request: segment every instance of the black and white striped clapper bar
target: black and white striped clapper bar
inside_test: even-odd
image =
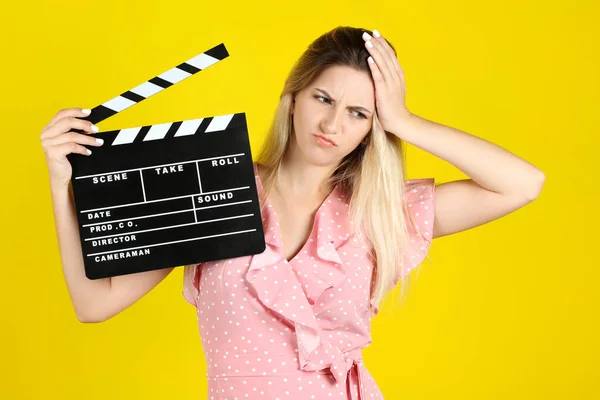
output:
[[[265,250],[265,244],[245,113],[223,115],[101,132],[90,135],[104,139],[104,145],[97,147],[90,146],[92,155],[69,154],[68,158],[73,168],[72,185],[86,275],[90,280],[261,253]],[[85,118],[95,124],[167,88],[229,56],[227,49],[221,44],[92,109],[91,114]]]

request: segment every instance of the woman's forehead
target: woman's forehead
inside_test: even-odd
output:
[[[313,82],[309,88],[312,89],[321,89],[325,91],[336,100],[341,100],[349,102],[353,102],[359,101],[363,102],[367,101],[374,102],[374,86],[370,74],[345,66],[332,66],[323,71]]]

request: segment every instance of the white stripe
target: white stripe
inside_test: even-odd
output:
[[[185,210],[180,210],[168,212],[154,214],[144,215],[137,217],[132,217],[123,219],[113,220],[109,220],[102,222],[81,225],[83,227],[95,226],[99,225],[119,222],[131,220],[137,220],[147,218],[156,217],[175,214],[189,212],[193,209],[183,209]],[[85,240],[90,240],[89,238]],[[190,197],[194,198],[193,196]]]
[[[199,118],[201,119],[189,120],[183,121],[178,130],[174,136],[176,137],[188,135],[193,135],[197,130],[204,118]]]
[[[130,91],[139,95],[145,98],[147,98],[160,91],[165,89],[148,81],[144,83],[131,90]]]
[[[142,127],[137,127],[133,128],[122,129],[113,142],[112,145],[116,145],[123,144],[132,143],[137,135],[137,134],[141,128]]]
[[[107,251],[99,253],[94,253],[86,255],[88,256],[92,256],[104,254],[121,252],[126,251],[134,250],[143,248],[160,246],[177,243],[199,240],[230,235],[232,235],[244,233],[257,231],[257,229],[251,229],[247,230],[233,232],[229,232],[200,237],[193,238],[160,243],[156,244],[152,244],[148,245],[131,248]]]
[[[174,84],[190,76],[191,74],[187,72],[175,67],[168,71],[167,71],[160,75],[158,77]]]
[[[162,124],[152,125],[150,129],[144,138],[143,141],[155,140],[159,139],[163,139],[172,124],[173,123],[166,123]]]
[[[91,212],[94,211],[112,209],[124,207],[136,206],[136,205],[152,203],[179,199],[189,197],[191,195],[184,195],[168,198],[164,198],[153,200],[149,200],[145,202],[139,202],[99,208],[93,209],[83,210],[79,212],[81,213]],[[239,187],[235,188],[216,191],[202,193],[192,194],[191,196],[197,196],[210,194],[221,193],[229,191],[243,190],[251,188],[248,186],[243,187]],[[225,206],[223,205],[216,205],[214,206],[209,206],[200,208],[196,208],[196,210],[199,210],[211,208]],[[239,204],[237,203],[228,203],[231,204]]]
[[[172,214],[194,211],[193,207],[192,209],[188,209],[170,212],[143,216],[131,218],[127,218],[118,220],[107,221],[98,223],[83,225],[83,227],[95,226],[99,225],[119,222],[123,221],[136,220],[166,215],[174,215]],[[85,239],[85,241],[95,240],[98,239],[126,235],[136,233],[152,231],[169,228],[174,226],[167,226],[163,228],[156,228],[136,231],[132,231],[125,233],[96,237]],[[238,218],[235,216],[233,217],[226,217],[218,219],[200,221],[203,222],[210,222],[228,219]],[[255,214],[246,214],[245,216],[251,216]],[[178,226],[184,226],[190,224],[185,224],[183,225],[175,225]],[[248,201],[251,202],[251,200]]]
[[[219,61],[221,61],[204,53],[203,53],[185,62],[196,67],[197,68],[201,69],[201,70],[206,68]]]
[[[137,103],[131,100],[125,98],[121,96],[118,96],[108,101],[103,104],[102,105],[108,108],[117,112],[119,112]]]
[[[205,132],[209,132],[220,131],[224,130],[230,122],[234,115],[235,114],[231,114],[227,115],[214,117]]]
[[[213,222],[242,218],[253,216],[255,214],[244,214],[240,215],[209,220],[197,221],[191,223],[187,223],[162,227],[143,230],[129,232],[120,234],[103,236],[104,237],[97,237],[85,239],[85,241],[90,241],[95,240],[112,237],[125,236],[123,235],[137,234],[146,232],[161,231],[159,230],[169,229],[186,226],[202,224]],[[186,212],[194,211],[191,209],[189,210],[183,210]],[[127,221],[128,219],[123,220]]]

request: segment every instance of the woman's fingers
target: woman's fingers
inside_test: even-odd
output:
[[[382,39],[373,38],[365,32],[362,37],[366,41],[365,45],[378,66],[386,82],[394,83],[398,81],[398,73],[395,67],[388,51],[381,42]]]
[[[95,138],[87,135],[74,132],[69,132],[50,138],[42,140],[42,146],[45,150],[53,146],[56,146],[71,142],[83,145],[101,146],[103,142],[102,139]]]
[[[372,37],[365,31],[362,36],[365,41],[365,45],[369,53],[377,65],[382,76],[385,81],[387,82],[391,80],[390,72],[387,65],[383,59],[378,48],[376,48],[376,44]]]
[[[384,79],[380,70],[378,66],[375,62],[372,56],[371,55],[368,59],[368,63],[371,70],[372,76],[374,81],[376,85],[384,83]]]
[[[58,160],[63,158],[68,154],[72,153],[76,153],[84,155],[88,155],[91,154],[91,150],[89,150],[84,146],[74,142],[67,142],[59,145],[49,147],[46,152],[47,156],[50,158]]]
[[[40,139],[46,139],[50,138],[55,137],[72,129],[80,129],[80,130],[92,133],[93,132],[98,132],[98,128],[94,126],[91,122],[77,118],[73,116],[63,116],[43,130]]]
[[[373,31],[374,36],[378,42],[382,45],[384,49],[386,49],[394,68],[399,74],[403,76],[403,71],[397,59],[397,55],[385,38],[381,37],[381,36],[377,30]]]
[[[59,111],[48,123],[43,129],[44,130],[48,129],[52,125],[58,120],[62,118],[70,116],[73,117],[77,117],[82,118],[88,116],[92,110],[87,109],[77,108],[67,108]]]

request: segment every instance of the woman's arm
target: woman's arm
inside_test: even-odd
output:
[[[545,176],[543,172],[525,160],[492,143],[454,128],[442,125],[412,114],[408,118],[404,118],[402,124],[396,128],[399,136],[404,140],[452,164],[471,178],[444,183],[436,186],[436,204],[434,224],[434,238],[466,230],[489,222],[517,210],[537,198],[541,191],[545,181]]]
[[[170,268],[94,280],[90,280],[85,274],[82,252],[71,186],[54,184],[51,189],[54,216],[63,272],[71,300],[78,319],[82,322],[101,322],[119,313],[137,301],[164,279],[174,268]]]

